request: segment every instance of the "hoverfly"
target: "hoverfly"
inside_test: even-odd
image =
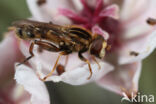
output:
[[[91,78],[92,74],[92,69],[89,60],[85,58],[82,54],[87,51],[91,54],[94,61],[98,64],[100,70],[100,66],[99,64],[96,60],[95,57],[97,57],[101,59],[105,56],[105,50],[107,47],[108,46],[106,41],[103,37],[103,36],[91,33],[90,31],[80,26],[72,25],[66,25],[62,26],[51,23],[53,22],[48,23],[40,22],[29,20],[21,20],[13,23],[13,27],[15,28],[16,34],[18,37],[24,40],[32,40],[32,42],[29,49],[30,56],[28,57],[21,63],[19,65],[24,63],[30,59],[34,56],[33,51],[34,45],[37,45],[43,49],[48,51],[55,52],[59,52],[59,54],[54,66],[49,74],[42,79],[43,81],[47,79],[48,77],[52,75],[56,68],[59,60],[62,55],[68,55],[74,52],[78,52],[78,57],[83,61],[87,63],[89,68],[90,74],[88,78],[89,79]],[[45,40],[47,41],[42,41]]]
[[[138,56],[140,54],[138,52],[132,51],[130,53],[131,56]]]

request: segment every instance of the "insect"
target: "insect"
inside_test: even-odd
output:
[[[156,25],[156,19],[150,18],[148,18],[147,21],[148,24],[151,25]]]
[[[138,52],[132,51],[130,53],[131,56],[138,56],[140,54]]]
[[[24,63],[33,57],[34,55],[33,51],[34,45],[37,45],[43,49],[48,51],[55,52],[59,52],[58,58],[56,60],[55,64],[52,69],[50,73],[42,79],[43,81],[47,79],[48,77],[52,75],[56,68],[59,60],[62,55],[68,55],[74,52],[76,52],[78,53],[78,57],[83,61],[88,64],[89,69],[90,73],[88,79],[90,79],[92,75],[92,69],[90,63],[90,61],[83,56],[83,53],[87,51],[88,51],[90,55],[91,55],[94,61],[98,64],[100,70],[101,67],[95,58],[96,57],[102,59],[105,55],[105,50],[107,47],[108,46],[106,40],[100,35],[94,34],[92,33],[88,30],[80,26],[72,25],[66,25],[62,26],[51,23],[47,23],[29,20],[20,20],[13,23],[13,27],[15,27],[16,35],[20,38],[24,40],[32,40],[32,42],[29,49],[30,56],[28,57],[22,62],[19,65]]]

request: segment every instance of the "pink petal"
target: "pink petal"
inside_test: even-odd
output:
[[[151,34],[147,35],[131,40],[124,42],[123,41],[123,46],[119,51],[119,60],[118,60],[120,64],[123,64],[132,62],[139,61],[145,58],[153,52],[156,46],[156,31],[152,32]],[[129,53],[134,52],[138,53],[138,55],[132,55]]]
[[[98,16],[99,12],[102,10],[103,6],[103,0],[97,0],[95,9],[94,14],[94,16]]]
[[[4,39],[0,44],[0,51],[1,49],[0,54],[0,79],[4,79],[0,81],[0,83],[3,83],[3,81],[6,82],[6,80],[9,80],[11,75],[13,75],[14,69],[14,63],[18,61],[19,61],[20,58],[22,58],[22,56],[19,50],[19,49],[18,45],[17,40],[13,32],[8,32],[10,33],[7,33]]]
[[[28,93],[32,94],[31,95],[31,104],[50,104],[49,95],[47,90],[46,87],[42,81],[40,81],[32,69],[24,65],[19,65],[21,66],[16,67],[15,80],[16,80],[18,84],[23,85],[25,90],[29,92]]]
[[[103,36],[105,40],[108,40],[109,38],[109,34],[98,26],[99,25],[95,25],[92,29],[92,31],[94,34],[98,34]]]
[[[90,3],[88,2],[86,1],[88,0],[80,0],[84,8],[83,7],[83,11],[86,16],[91,18],[92,17],[92,13],[91,9],[89,5],[91,2],[94,1],[96,0],[90,0],[91,1]]]
[[[80,24],[86,23],[88,20],[85,18],[81,16],[80,16],[72,11],[68,9],[63,8],[65,9],[61,8],[63,9],[59,8],[59,13],[64,16],[68,17],[70,19],[75,23]]]
[[[15,104],[15,100],[11,98],[13,97],[11,95],[13,91],[15,86],[15,82],[13,80],[9,80],[9,83],[8,81],[7,83],[8,80],[5,80],[4,78],[5,83],[1,83],[0,86],[0,103],[6,103]],[[3,80],[2,78],[1,80]]]
[[[114,4],[112,5],[111,5],[101,11],[99,16],[104,17],[110,17],[115,19],[119,19],[119,9],[118,5]]]
[[[131,64],[121,65],[115,66],[116,69],[113,71],[109,73],[105,76],[96,82],[100,85],[100,86],[105,88],[111,91],[115,92],[119,94],[122,94],[124,92],[127,94],[131,94],[133,92],[137,92],[138,90],[138,82],[141,70],[141,62],[135,62]]]

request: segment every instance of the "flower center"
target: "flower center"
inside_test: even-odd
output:
[[[106,6],[104,5],[103,0],[97,0],[95,6],[96,7],[93,7],[89,6],[87,2],[85,0],[81,0],[82,6],[83,4],[83,8],[79,13],[75,13],[71,10],[67,9],[59,9],[59,12],[63,15],[69,18],[73,23],[74,24],[82,26],[86,28],[87,29],[92,30],[94,26],[98,25],[99,28],[105,31],[109,34],[108,44],[110,44],[112,48],[110,49],[112,50],[116,49],[119,45],[119,36],[121,29],[121,27],[119,22],[116,18],[115,20],[116,12],[116,5]]]

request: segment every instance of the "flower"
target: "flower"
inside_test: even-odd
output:
[[[54,23],[62,25],[69,24],[74,24],[82,26],[90,30],[94,33],[102,35],[112,47],[110,51],[106,52],[106,57],[102,60],[98,60],[102,70],[98,70],[98,65],[91,61],[91,66],[93,70],[93,75],[90,80],[86,80],[89,75],[89,70],[87,64],[82,61],[77,57],[77,53],[72,53],[69,57],[68,63],[66,67],[66,70],[63,74],[59,75],[55,72],[52,76],[47,79],[49,81],[59,82],[60,81],[74,85],[79,85],[88,83],[92,81],[96,81],[100,86],[117,93],[121,95],[124,91],[128,96],[132,92],[138,92],[138,83],[140,75],[141,70],[141,66],[142,60],[148,56],[156,47],[156,31],[154,26],[149,26],[146,22],[147,18],[156,16],[155,8],[156,0],[136,0],[138,1],[130,0],[119,1],[111,0],[45,0],[39,3],[38,0],[27,0],[28,5],[30,10],[32,14],[32,19],[34,20],[47,22],[51,21]],[[16,67],[15,80],[20,84],[24,86],[25,90],[29,92],[32,96],[31,100],[33,104],[39,101],[48,104],[49,97],[46,89],[42,81],[40,81],[35,73],[39,73],[41,76],[45,76],[49,72],[56,60],[58,53],[55,53],[44,51],[40,54],[35,48],[34,52],[35,56],[29,61],[30,67],[23,65]],[[29,45],[22,41],[19,43],[19,47],[24,56],[29,57]],[[64,56],[59,60],[60,65],[65,63],[65,57]],[[39,96],[37,90],[41,90],[44,96]],[[84,55],[89,59],[90,59],[88,52]]]
[[[1,49],[0,55],[1,59],[0,66],[0,98],[0,103],[5,104],[3,103],[12,104],[20,104],[25,103],[27,102],[29,98],[29,94],[26,92],[24,90],[22,86],[16,84],[15,81],[14,79],[13,81],[14,71],[14,64],[16,61],[20,61],[20,58],[23,57],[18,47],[17,39],[15,37],[13,32],[8,32],[10,33],[6,33],[5,36],[4,40],[0,43],[0,51]]]

